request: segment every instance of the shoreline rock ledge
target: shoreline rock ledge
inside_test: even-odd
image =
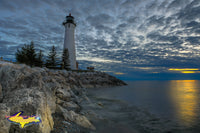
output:
[[[45,68],[40,68],[36,67],[32,68],[28,66],[24,65],[10,64],[0,64],[0,133],[76,133],[89,132],[95,129],[94,125],[82,114],[80,113],[81,109],[80,101],[86,100],[87,96],[85,94],[85,88],[93,88],[113,86],[117,86],[126,85],[124,82],[114,77],[102,72],[88,72],[84,73],[72,72],[64,70],[53,70]],[[33,124],[23,129],[20,128],[19,125],[13,124],[8,121],[5,116],[10,116],[20,111],[24,111],[23,116],[28,116],[35,115],[40,117],[42,122],[39,124]]]

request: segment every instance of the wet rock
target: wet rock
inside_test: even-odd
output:
[[[70,92],[67,91],[69,90],[63,89],[57,89],[56,94],[56,96],[62,100],[66,101],[70,101],[71,97]]]
[[[82,115],[78,114],[73,111],[69,111],[65,113],[64,112],[64,117],[67,121],[68,120],[75,122],[77,124],[86,128],[89,128],[95,130],[96,129],[86,117]]]
[[[79,125],[85,128],[93,129],[94,130],[96,129],[86,117],[82,115],[78,114],[73,111],[69,111],[65,109],[60,106],[59,105],[59,110],[62,112],[65,119],[65,120],[74,122]]]
[[[69,110],[78,111],[80,110],[80,106],[77,104],[71,101],[69,102],[64,102],[62,106],[63,107]]]
[[[61,100],[60,98],[56,98],[56,104],[58,104],[62,106],[63,105],[65,101]]]

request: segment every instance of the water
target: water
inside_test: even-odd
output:
[[[182,128],[181,132],[185,130],[189,132],[200,132],[200,81],[196,80],[172,80],[170,81],[135,81],[127,82],[128,86],[109,88],[103,88],[95,90],[94,94],[95,93],[103,98],[116,99],[126,101],[130,105],[135,106],[143,110],[145,110],[162,120],[168,120],[172,123],[176,125],[176,126],[172,128],[177,128],[175,132],[179,131],[180,126]]]

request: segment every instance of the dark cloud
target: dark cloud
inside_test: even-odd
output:
[[[200,6],[195,6],[199,4],[200,4],[200,1],[195,0],[189,4],[184,8],[181,10],[180,11],[178,14],[178,19],[182,19],[180,20],[184,22],[187,21],[185,22],[192,20],[194,20],[200,17],[199,13],[200,11]]]
[[[200,29],[198,29],[194,31],[196,32],[194,33],[200,34]]]
[[[184,26],[188,29],[190,29],[188,30],[194,33],[199,34],[200,32],[200,23],[196,21],[191,21],[189,22],[184,25],[182,26]]]
[[[149,26],[152,25],[161,26],[165,25],[165,21],[164,16],[159,16],[153,15],[155,16],[151,16],[151,17],[147,19],[147,24],[145,25]]]
[[[184,7],[189,1],[190,0],[174,0],[168,5],[167,9],[170,10]]]
[[[3,40],[0,40],[0,47],[4,47],[9,45],[16,44],[15,42],[11,42]]]
[[[109,31],[112,29],[108,26],[113,23],[114,19],[110,16],[107,14],[100,14],[95,16],[88,16],[90,17],[86,18],[86,21],[90,23],[90,25],[94,27],[98,30],[110,32]]]
[[[192,21],[186,24],[186,28],[200,28],[200,23],[199,23],[195,21]]]
[[[198,44],[199,46],[200,42],[200,37],[187,37],[186,40],[187,41],[191,43],[192,44]]]
[[[1,0],[0,3],[1,1],[0,8],[2,10],[11,11],[15,11],[16,10],[16,6],[15,8],[14,3],[13,5],[11,1],[3,0]]]
[[[0,21],[0,27],[1,27],[8,30],[10,29],[17,30],[24,29],[24,26],[21,25],[24,25],[19,22],[18,24],[18,21],[15,21],[10,18],[6,18],[8,19],[4,19]]]
[[[172,42],[172,43],[177,41],[180,39],[176,36],[170,36],[166,35],[166,36],[161,35],[158,33],[149,33],[147,36],[147,38],[149,38],[153,40],[153,41],[160,42]]]
[[[140,17],[133,16],[129,16],[131,17],[127,18],[127,23],[131,25],[135,25],[140,21],[139,18]]]

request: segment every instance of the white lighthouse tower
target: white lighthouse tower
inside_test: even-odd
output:
[[[76,25],[74,21],[74,17],[70,15],[72,14],[70,12],[69,16],[66,16],[66,20],[63,23],[64,27],[65,25],[65,30],[64,45],[64,49],[66,49],[67,48],[69,53],[70,67],[73,70],[77,69],[76,64],[76,57],[75,42],[74,34]]]

